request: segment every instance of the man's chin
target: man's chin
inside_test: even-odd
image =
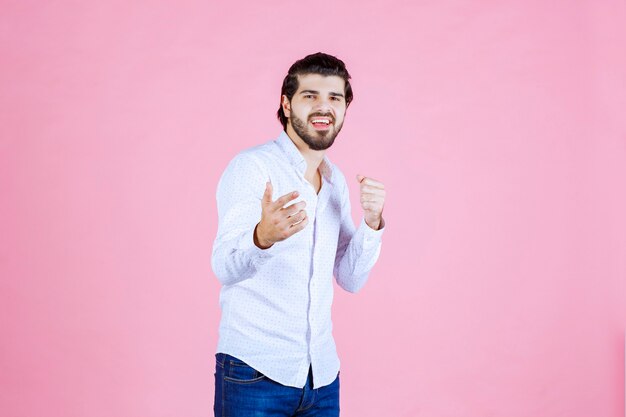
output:
[[[327,129],[318,130],[309,125],[308,127],[302,123],[293,123],[292,127],[294,131],[308,146],[312,150],[325,150],[331,147],[339,131],[335,131],[335,126],[330,127]]]
[[[318,140],[310,141],[308,144],[309,148],[313,150],[323,150],[327,149],[332,146],[333,142],[334,142],[334,138],[331,140]]]

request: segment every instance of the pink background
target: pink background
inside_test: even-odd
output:
[[[352,74],[355,96],[343,130],[329,154],[351,180],[358,172],[383,181],[387,188],[386,229],[381,257],[363,291],[355,296],[337,289],[334,310],[335,333],[342,362],[342,416],[515,417],[615,417],[623,415],[626,248],[626,4],[622,1],[422,1],[264,2],[136,1],[3,1],[0,19],[0,415],[9,417],[212,416],[214,357],[219,316],[219,283],[210,270],[211,246],[216,233],[215,187],[226,164],[238,151],[277,137],[280,126],[274,115],[279,103],[280,84],[290,64],[308,53],[323,51],[342,57]],[[354,220],[360,220],[356,179],[350,184]]]

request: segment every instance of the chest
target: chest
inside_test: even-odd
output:
[[[316,169],[315,174],[311,175],[306,175],[305,178],[313,187],[313,190],[314,188],[316,194],[319,194],[322,184],[321,175],[318,169],[317,171]]]
[[[274,164],[270,173],[270,179],[274,188],[272,199],[275,200],[280,197],[294,191],[298,191],[300,195],[286,205],[288,206],[303,200],[307,202],[305,209],[312,227],[316,217],[320,220],[322,218],[326,219],[331,223],[334,221],[339,222],[342,218],[341,207],[342,195],[341,193],[342,187],[337,187],[334,183],[327,181],[321,176],[317,170],[314,171],[315,175],[309,176],[308,173],[298,174],[291,165]],[[323,223],[327,224],[326,220]]]

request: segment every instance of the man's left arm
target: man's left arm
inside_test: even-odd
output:
[[[381,246],[381,239],[386,224],[382,216],[385,197],[385,191],[384,186],[381,182],[374,179],[358,175],[357,179],[360,184],[360,203],[363,210],[363,217],[358,228],[354,227],[351,215],[351,210],[347,186],[344,180],[344,186],[342,210],[342,216],[337,251],[334,268],[334,274],[339,285],[347,291],[355,293],[359,291],[366,283],[370,271],[379,257]]]

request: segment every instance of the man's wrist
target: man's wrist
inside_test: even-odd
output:
[[[254,231],[253,235],[254,239],[254,244],[259,248],[264,250],[270,248],[274,244],[267,242],[258,236],[258,228],[259,224],[257,224]]]
[[[371,219],[365,218],[365,223],[372,229],[376,231],[381,229],[384,224],[382,218],[382,216],[379,217],[374,219]]]

